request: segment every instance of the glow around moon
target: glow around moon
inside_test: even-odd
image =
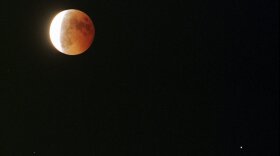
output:
[[[57,14],[52,21],[50,27],[49,36],[50,34],[50,39],[55,48],[59,51],[65,54],[70,55],[76,55],[80,54],[84,52],[89,48],[93,41],[95,33],[95,29],[93,23],[88,15],[81,11],[73,9],[68,9],[70,10],[65,10]]]

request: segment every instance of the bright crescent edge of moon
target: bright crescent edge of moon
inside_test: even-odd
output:
[[[51,41],[55,47],[55,48],[61,52],[63,52],[62,45],[61,47],[60,35],[62,22],[65,15],[67,11],[66,9],[65,11],[63,11],[57,14],[54,18],[51,23],[50,29],[50,33],[49,31]]]

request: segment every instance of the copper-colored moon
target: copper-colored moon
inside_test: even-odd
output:
[[[65,10],[57,14],[52,21],[50,28],[50,38],[52,43],[57,50],[65,54],[70,55],[77,55],[82,53],[86,51],[91,45],[94,39],[95,33],[95,28],[93,23],[89,16],[85,13],[81,11],[73,9],[68,9],[70,10]]]

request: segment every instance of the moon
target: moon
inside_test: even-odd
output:
[[[58,51],[63,53],[67,55],[77,55],[85,52],[91,45],[94,39],[95,33],[95,28],[93,23],[89,16],[85,13],[79,10],[73,9],[69,9],[60,12],[54,17],[51,23],[49,32],[50,38],[51,41],[53,45]]]

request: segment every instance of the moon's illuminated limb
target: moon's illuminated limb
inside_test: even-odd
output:
[[[61,52],[63,52],[63,51],[60,40],[61,27],[63,19],[66,13],[66,11],[61,11],[63,12],[58,13],[54,18],[52,21],[50,28],[50,29],[49,33],[52,44],[56,47],[55,48]]]

